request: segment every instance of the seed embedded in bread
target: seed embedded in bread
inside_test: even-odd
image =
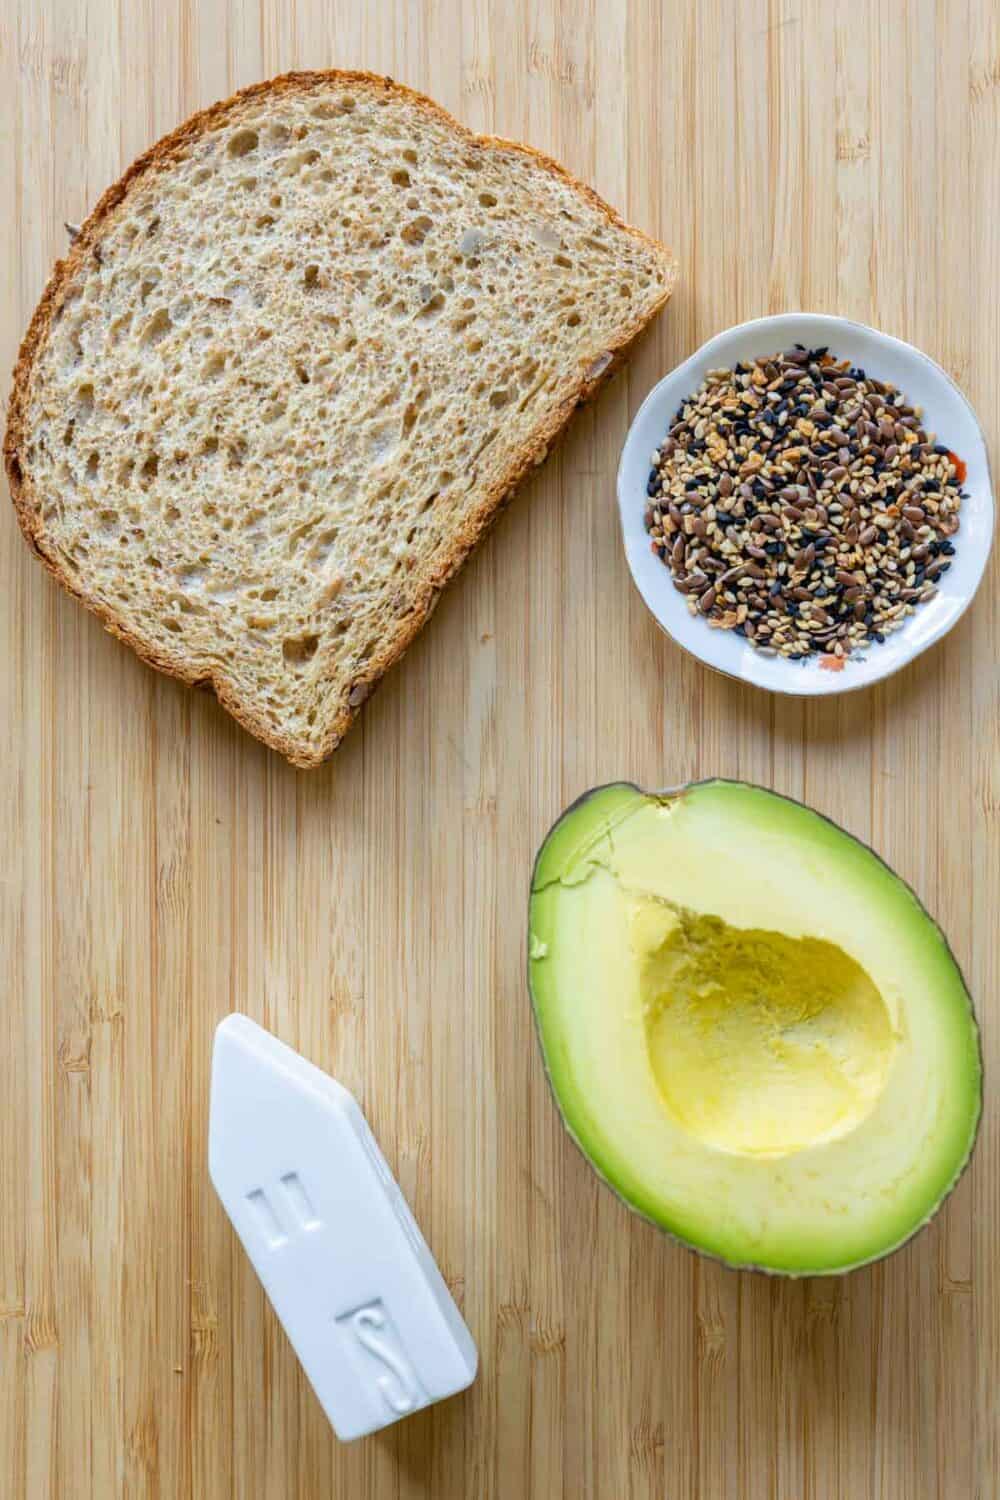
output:
[[[668,251],[634,230],[555,164],[523,147],[473,137],[429,100],[372,75],[329,73],[273,79],[195,117],[152,149],[105,195],[55,272],[25,340],[16,372],[4,453],[16,508],[28,541],[55,575],[155,667],[210,686],[244,726],[302,766],[318,764],[337,744],[377,680],[405,649],[520,477],[543,456],[579,401],[589,395],[671,292],[676,270]]]

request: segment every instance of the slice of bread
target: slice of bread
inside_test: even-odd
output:
[[[281,76],[200,113],[152,148],[104,195],[54,272],[19,353],[3,452],[23,534],[54,575],[149,663],[188,682],[209,686],[244,726],[300,766],[318,765],[338,744],[372,687],[412,640],[447,584],[528,469],[541,460],[577,404],[591,394],[672,291],[676,268],[668,250],[634,229],[554,162],[525,147],[474,136],[428,99],[374,75],[335,72]]]

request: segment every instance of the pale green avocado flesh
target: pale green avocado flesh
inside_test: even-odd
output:
[[[658,797],[621,783],[593,791],[562,815],[538,855],[530,900],[529,978],[545,1061],[562,1117],[589,1160],[630,1205],[688,1244],[732,1263],[797,1275],[840,1272],[887,1254],[929,1219],[962,1172],[974,1142],[982,1102],[979,1040],[968,992],[942,934],[911,892],[865,845],[802,805],[749,785],[714,780]]]

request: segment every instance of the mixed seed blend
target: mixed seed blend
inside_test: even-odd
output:
[[[652,455],[645,520],[653,551],[667,564],[692,613],[747,638],[761,653],[797,659],[822,652],[827,666],[840,667],[849,654],[883,638],[937,591],[936,580],[949,569],[958,525],[965,465],[921,426],[921,409],[910,406],[896,388],[832,357],[826,348],[796,347],[786,352],[710,372],[702,385],[678,410],[663,445]]]

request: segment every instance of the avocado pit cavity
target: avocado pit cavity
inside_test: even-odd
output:
[[[883,997],[865,970],[839,946],[816,937],[793,938],[776,931],[735,928],[714,915],[700,914],[654,896],[633,897],[629,917],[630,939],[639,968],[643,1021],[649,1060],[663,1102],[681,1129],[717,1150],[757,1157],[781,1157],[848,1135],[872,1112],[885,1085],[897,1040]]]

